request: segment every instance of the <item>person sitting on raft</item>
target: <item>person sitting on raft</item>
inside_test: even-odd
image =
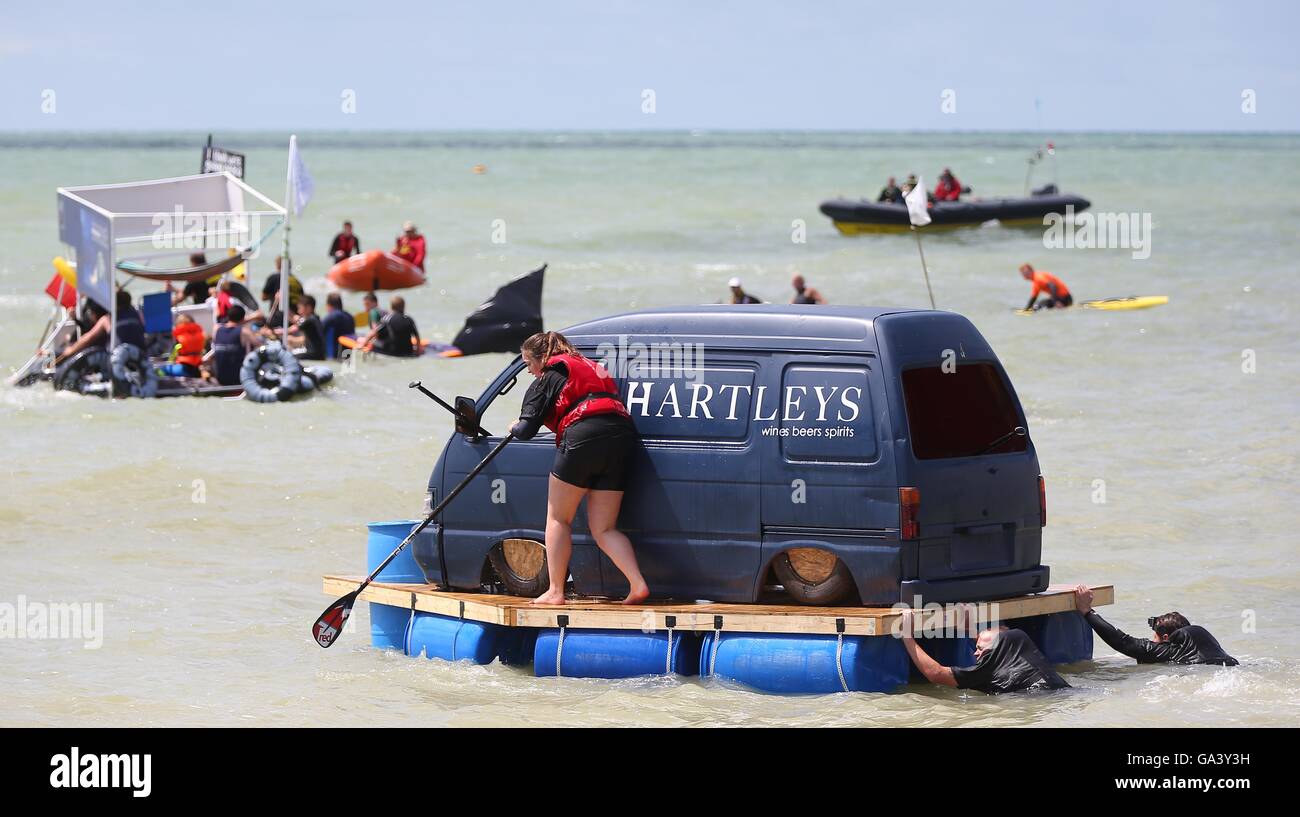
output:
[[[1035,689],[1052,689],[1069,688],[1069,684],[1057,674],[1049,661],[1023,631],[1004,627],[988,628],[978,634],[974,652],[976,663],[968,667],[944,667],[921,649],[914,638],[916,622],[913,610],[903,610],[900,616],[900,634],[911,660],[924,677],[932,683],[993,694],[997,694]]]
[[[962,187],[949,168],[945,168],[940,176],[933,194],[934,201],[958,201],[962,192]]]
[[[383,314],[383,316],[359,345],[362,349],[373,347],[374,351],[391,356],[405,357],[416,356],[422,353],[419,331],[414,320],[405,315],[405,300],[400,296],[394,296],[390,303],[391,311]]]
[[[55,358],[55,364],[61,363],[90,347],[107,347],[114,328],[116,329],[116,345],[133,344],[143,351],[148,348],[143,321],[139,313],[132,304],[130,293],[124,290],[119,290],[116,295],[117,303],[117,318],[115,328],[111,321],[111,315],[92,300],[86,299],[86,309],[92,319],[91,329],[83,332],[78,340],[71,344]]]
[[[728,282],[728,286],[731,291],[731,304],[758,304],[763,303],[760,299],[755,296],[749,294],[744,291],[741,280],[737,277],[732,277]]]
[[[379,301],[374,291],[366,293],[363,297],[363,303],[364,311],[357,316],[364,315],[366,319],[365,325],[372,328],[379,325],[387,312],[379,308]]]
[[[263,340],[245,325],[245,308],[237,303],[231,305],[227,311],[225,321],[214,329],[211,348],[205,360],[214,379],[221,385],[231,386],[240,385],[240,375],[243,361],[248,352],[261,346]]]
[[[903,201],[904,192],[897,186],[895,177],[888,177],[886,186],[881,191],[877,200],[880,203],[899,203]]]
[[[403,226],[403,234],[397,237],[393,253],[404,260],[408,261],[423,271],[426,252],[426,245],[425,238],[419,233],[413,222],[407,220]]]
[[[1085,585],[1077,585],[1074,594],[1076,608],[1101,639],[1114,650],[1141,663],[1204,664],[1226,666],[1237,666],[1239,662],[1225,652],[1215,637],[1204,628],[1190,623],[1181,613],[1172,612],[1150,618],[1147,622],[1154,632],[1150,640],[1142,640],[1128,635],[1111,625],[1092,609],[1093,591]]]
[[[197,280],[187,282],[184,288],[180,292],[175,291],[170,281],[166,282],[165,291],[172,294],[172,306],[181,305],[188,297],[194,305],[199,305],[205,303],[209,297],[211,285],[208,280]],[[201,267],[207,264],[206,255],[200,252],[190,254],[189,259],[190,267]]]
[[[597,545],[626,577],[630,588],[624,604],[635,604],[650,596],[630,542],[616,527],[630,465],[640,438],[618,392],[618,386],[602,366],[583,356],[559,332],[539,332],[522,343],[521,356],[535,379],[524,396],[520,417],[510,430],[518,439],[531,439],[543,425],[555,432],[557,450],[549,479],[545,540],[549,587],[533,604],[563,604],[572,548],[572,523],[580,502],[586,497],[588,525]]]
[[[356,328],[354,316],[345,311],[340,293],[334,292],[327,296],[325,317],[321,321],[325,339],[326,355],[330,358],[339,358],[341,346],[339,339],[343,337],[355,337]]]
[[[298,302],[297,321],[289,330],[289,347],[303,349],[300,357],[310,360],[325,360],[325,348],[324,331],[319,317],[315,311],[316,302],[314,296],[305,293]]]
[[[807,286],[804,277],[800,274],[795,274],[791,280],[795,293],[791,301],[792,304],[826,304],[825,299],[817,289]]]
[[[201,377],[200,367],[203,357],[207,339],[202,329],[189,314],[181,314],[176,319],[172,332],[175,343],[175,355],[174,364],[177,368],[173,374],[186,377]]]
[[[284,317],[280,310],[281,269],[283,260],[283,256],[277,256],[275,260],[275,271],[267,278],[262,289],[261,299],[270,303],[265,315],[256,313],[250,319],[259,320],[276,327],[282,326]],[[304,292],[303,284],[291,271],[288,276],[289,301],[291,313],[296,312],[298,302]]]
[[[1025,309],[1027,311],[1035,309],[1035,304],[1040,294],[1046,293],[1047,297],[1037,308],[1062,308],[1071,306],[1073,302],[1072,296],[1068,288],[1061,279],[1046,271],[1035,270],[1030,264],[1026,263],[1021,265],[1019,269],[1023,277],[1032,283],[1031,295]]]

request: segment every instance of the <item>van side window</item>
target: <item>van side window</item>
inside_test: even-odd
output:
[[[958,364],[954,370],[947,372],[937,365],[905,370],[901,375],[913,453],[917,459],[938,459],[1021,452],[1027,450],[1027,438],[1009,433],[1021,423],[1014,400],[998,368],[991,363],[970,362]]]
[[[877,459],[877,445],[868,382],[868,368],[864,365],[791,365],[784,370],[777,424],[771,426],[779,436],[782,454],[787,460],[810,462],[871,462]]]
[[[498,391],[489,397],[486,406],[480,404],[480,424],[497,437],[503,436],[519,417],[523,401],[529,387],[535,380],[520,361],[514,375],[513,386],[511,379],[507,378]],[[534,440],[554,433],[543,426]]]

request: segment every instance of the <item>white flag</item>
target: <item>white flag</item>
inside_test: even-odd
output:
[[[286,206],[291,206],[295,216],[300,215],[310,200],[314,192],[314,183],[303,162],[297,148],[296,135],[292,135],[290,141],[288,171],[288,188],[290,192],[291,202],[286,202]]]
[[[918,178],[917,185],[906,195],[905,200],[911,224],[915,226],[924,226],[932,223],[928,211],[928,202],[923,179]]]

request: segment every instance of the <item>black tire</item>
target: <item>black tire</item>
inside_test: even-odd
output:
[[[55,390],[64,390],[104,397],[110,397],[112,388],[112,373],[110,355],[102,346],[83,350],[58,366],[52,379]]]
[[[525,539],[509,539],[496,545],[489,551],[488,560],[494,572],[511,595],[533,598],[540,596],[549,589],[549,576],[543,543]],[[540,561],[537,555],[540,550]]]
[[[773,563],[773,569],[788,595],[797,603],[806,605],[829,606],[841,603],[855,595],[856,587],[850,570],[839,558],[825,551],[812,548],[796,548],[779,555]]]

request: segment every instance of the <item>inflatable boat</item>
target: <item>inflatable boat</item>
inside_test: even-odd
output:
[[[972,227],[993,221],[1006,225],[1041,225],[1044,217],[1050,214],[1066,215],[1068,207],[1076,214],[1091,207],[1088,200],[1076,195],[1051,192],[1036,192],[1029,197],[973,199],[953,202],[937,202],[930,207],[931,224],[921,229]],[[840,199],[822,203],[819,210],[831,219],[835,227],[844,235],[904,232],[911,229],[906,204]]]
[[[377,250],[372,250],[341,261],[329,270],[328,279],[336,288],[364,292],[379,290],[393,290],[417,287],[425,284],[425,272],[418,267],[393,254]]]

